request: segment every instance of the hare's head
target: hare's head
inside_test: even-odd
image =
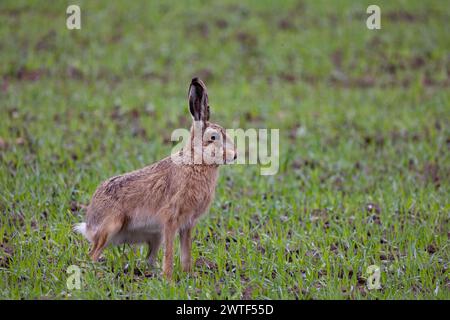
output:
[[[189,109],[193,119],[191,130],[190,148],[193,158],[195,164],[216,165],[229,163],[234,161],[237,157],[236,147],[233,140],[227,135],[225,130],[217,124],[209,122],[210,112],[207,90],[205,84],[198,78],[193,78],[189,87],[188,97],[189,103]]]

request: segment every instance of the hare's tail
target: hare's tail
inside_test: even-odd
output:
[[[88,232],[87,227],[85,222],[81,223],[76,224],[73,228],[73,232],[74,231],[83,235],[88,241],[92,242],[92,237],[90,233]]]

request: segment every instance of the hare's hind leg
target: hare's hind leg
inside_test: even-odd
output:
[[[98,230],[93,239],[92,246],[89,255],[93,261],[98,261],[101,253],[108,243],[109,240],[122,229],[123,225],[122,221],[118,219],[113,219],[104,223],[103,223],[102,227]]]
[[[149,266],[152,266],[156,257],[162,241],[162,235],[159,233],[153,233],[149,238],[147,242],[148,246],[148,253],[147,257]]]

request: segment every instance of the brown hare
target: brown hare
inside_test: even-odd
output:
[[[180,234],[181,257],[183,271],[191,271],[191,238],[192,230],[200,216],[207,211],[214,195],[218,174],[218,165],[225,163],[230,163],[236,159],[236,146],[221,126],[209,122],[209,106],[206,86],[200,79],[194,78],[190,83],[188,95],[189,109],[193,119],[189,139],[180,151],[153,164],[132,172],[110,178],[97,188],[87,209],[86,222],[78,224],[73,229],[85,236],[91,243],[90,255],[93,261],[97,261],[102,251],[108,244],[137,243],[147,243],[149,248],[148,261],[152,265],[162,241],[165,245],[163,272],[167,278],[171,278],[173,269],[173,245],[176,232]]]

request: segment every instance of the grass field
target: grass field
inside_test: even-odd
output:
[[[185,2],[165,1],[4,1],[0,2],[0,297],[4,299],[339,299],[450,299],[450,230],[449,226],[450,148],[450,6],[444,1],[376,1],[381,8],[382,30],[366,29],[366,8],[372,1],[196,1]],[[195,229],[193,247],[194,273],[188,276],[181,271],[177,246],[173,283],[160,277],[162,252],[155,269],[149,269],[145,262],[146,248],[125,246],[106,249],[102,263],[89,262],[87,241],[70,231],[73,225],[84,220],[85,208],[98,183],[111,176],[139,168],[169,155],[173,143],[169,140],[173,129],[190,126],[186,94],[191,77],[199,76],[208,84],[212,120],[228,128],[280,128],[280,171],[274,176],[260,176],[258,166],[233,165],[222,168],[214,204]],[[66,29],[66,6],[81,5],[82,30]],[[82,268],[81,289],[69,290],[66,284],[70,264]],[[367,290],[368,266],[377,265],[381,270],[381,290]]]

